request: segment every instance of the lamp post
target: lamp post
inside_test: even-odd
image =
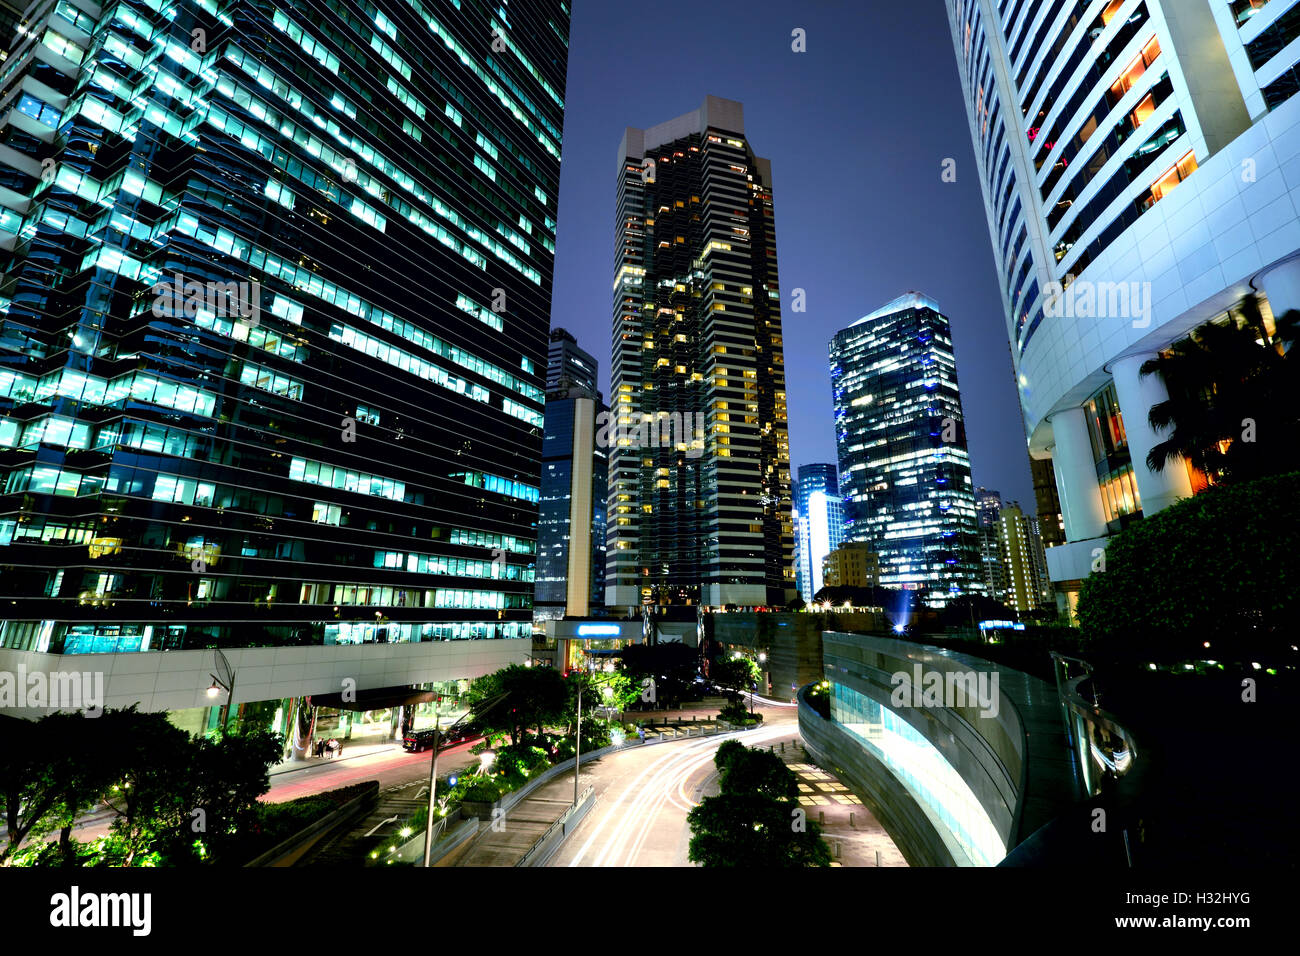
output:
[[[576,808],[578,802],[579,790],[580,760],[582,695],[585,688],[579,683],[577,705],[577,720],[575,738],[575,761],[574,794],[573,806]],[[593,685],[608,683],[608,679],[604,681],[593,682]]]
[[[424,866],[429,868],[432,846],[433,823],[436,805],[435,797],[436,789],[436,773],[440,733],[439,729],[441,696],[435,698],[435,718],[429,780],[429,804],[426,825],[424,860]]]
[[[215,698],[222,689],[227,692],[227,701],[222,710],[220,721],[220,729],[224,732],[228,724],[230,714],[233,709],[233,690],[235,683],[235,673],[224,654],[219,648],[215,650],[217,669],[224,673],[224,679],[220,678],[215,674],[210,674],[212,683],[207,690],[208,698]]]

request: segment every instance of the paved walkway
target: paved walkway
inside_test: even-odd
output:
[[[491,820],[482,821],[480,834],[455,865],[464,867],[515,866],[527,851],[573,803],[573,774],[564,774],[542,786],[516,804],[501,817],[494,827]],[[597,764],[601,757],[591,763]]]

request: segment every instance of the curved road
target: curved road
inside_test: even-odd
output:
[[[690,834],[686,814],[704,796],[716,793],[716,771],[712,762],[718,746],[726,739],[737,739],[749,746],[767,745],[799,735],[794,707],[761,706],[765,720],[759,728],[698,738],[670,741],[605,756],[583,774],[583,782],[595,785],[597,802],[579,828],[566,840],[548,866],[691,866],[686,856]]]

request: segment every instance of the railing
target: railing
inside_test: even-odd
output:
[[[530,861],[556,832],[563,830],[568,822],[577,814],[585,812],[588,803],[594,795],[594,786],[589,784],[582,792],[576,803],[572,805],[553,823],[538,838],[515,864],[517,866],[530,866]]]

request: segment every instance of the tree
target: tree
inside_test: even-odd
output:
[[[829,866],[830,853],[817,824],[807,820],[805,812],[797,804],[797,778],[775,753],[749,748],[733,739],[720,744],[713,760],[720,774],[720,795],[707,797],[687,815],[692,834],[687,858],[705,867],[792,867]]]
[[[0,849],[0,864],[6,865],[30,833],[57,805],[62,795],[59,774],[43,744],[48,741],[33,722],[5,717],[0,719],[0,732],[5,745],[0,746],[0,807],[4,810],[7,829],[7,844]]]
[[[1167,353],[1143,364],[1141,375],[1160,375],[1170,396],[1150,409],[1149,420],[1154,429],[1169,430],[1168,437],[1151,448],[1147,458],[1148,467],[1159,472],[1181,456],[1212,483],[1238,482],[1300,469],[1300,383],[1290,351],[1282,352],[1280,344],[1294,341],[1300,328],[1300,312],[1291,311],[1277,319],[1275,335],[1268,334],[1256,296],[1244,298],[1227,323],[1205,323],[1171,346]]]
[[[798,795],[797,777],[785,764],[778,755],[770,751],[743,747],[740,752],[731,754],[725,760],[725,766],[719,764],[715,756],[715,763],[721,772],[720,789],[721,794],[757,794],[779,800],[794,801]]]
[[[536,728],[540,736],[545,724],[565,720],[568,691],[563,676],[552,667],[529,667],[513,664],[474,681],[467,696],[474,719],[488,735],[504,732],[508,733],[512,744],[520,744],[525,728]]]
[[[653,681],[654,699],[658,704],[679,702],[698,672],[698,655],[695,649],[678,642],[664,642],[656,644],[636,644],[623,648],[621,656],[621,668],[632,680],[639,693],[642,688],[651,686],[644,683],[648,679]]]
[[[100,731],[116,743],[113,759],[115,776],[104,800],[118,815],[109,828],[120,842],[124,852],[123,865],[130,866],[141,856],[151,850],[158,838],[178,829],[182,818],[188,815],[184,789],[177,784],[192,772],[190,736],[172,724],[163,713],[138,713],[134,706],[124,710],[107,710],[96,720],[104,724]]]
[[[730,690],[749,692],[761,678],[761,673],[756,662],[744,655],[727,659],[720,659],[713,664],[710,671],[710,677],[719,685]]]
[[[585,721],[590,712],[599,706],[607,706],[621,711],[640,697],[642,687],[624,672],[593,674],[583,670],[574,669],[565,676],[566,703],[565,708],[566,719],[576,719],[578,688],[582,688],[582,701]]]
[[[199,738],[193,739],[192,770],[186,779],[182,813],[172,837],[163,841],[171,846],[171,855],[175,857],[189,852],[196,837],[208,847],[208,857],[215,862],[243,863],[239,860],[223,860],[222,853],[255,821],[259,798],[270,790],[269,770],[282,756],[284,742],[280,736],[264,730],[247,729],[240,733],[223,735],[215,739]]]
[[[722,742],[717,749],[714,760],[715,766],[720,775],[724,775],[731,763],[743,755],[749,749],[738,740],[732,738]]]
[[[775,799],[758,793],[727,793],[705,798],[687,814],[692,833],[687,859],[704,867],[768,868],[790,868],[829,866],[831,859],[829,848],[821,837],[821,829],[815,822],[807,820],[804,811],[793,802]]]

